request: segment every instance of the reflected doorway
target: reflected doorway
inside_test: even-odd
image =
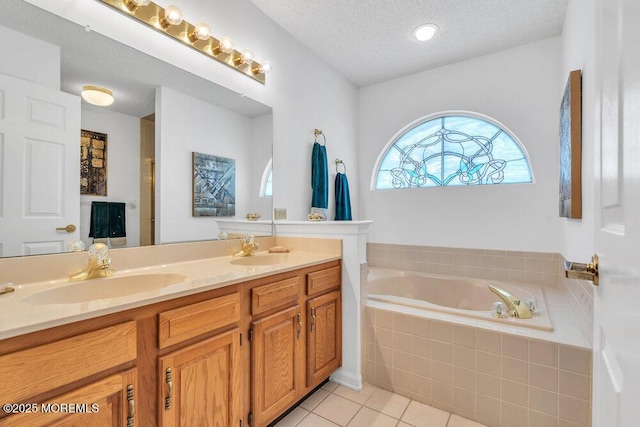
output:
[[[140,245],[143,246],[153,245],[155,241],[155,137],[155,113],[140,119]]]

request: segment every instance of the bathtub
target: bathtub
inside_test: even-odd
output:
[[[535,285],[514,285],[497,281],[447,276],[388,269],[370,268],[367,279],[367,301],[376,301],[390,304],[467,318],[498,322],[506,326],[515,326],[553,332],[552,324],[547,310],[542,289]],[[510,317],[503,319],[493,317],[491,311],[493,303],[501,300],[488,289],[488,285],[494,285],[518,297],[524,302],[531,298],[538,302],[537,314],[532,319],[521,319]]]

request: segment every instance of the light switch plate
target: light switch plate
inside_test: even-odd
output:
[[[287,218],[287,212],[286,208],[274,208],[274,219],[277,220],[286,220]]]

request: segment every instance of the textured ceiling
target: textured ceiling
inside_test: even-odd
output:
[[[506,49],[561,34],[568,0],[277,0],[249,0],[282,27],[359,87]],[[436,23],[440,28],[439,34],[429,42],[417,42],[411,35],[413,28],[425,23]]]
[[[250,117],[254,117],[268,113],[272,110],[264,105],[129,47],[84,28],[22,1],[12,0],[0,0],[0,25],[16,30],[61,47],[61,90],[68,93],[79,95],[83,85],[97,85],[112,89],[116,101],[111,106],[103,108],[137,117],[143,117],[155,111],[155,87],[166,86],[193,97],[209,102]]]

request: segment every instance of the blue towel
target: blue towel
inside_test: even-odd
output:
[[[109,203],[109,238],[117,238],[126,237],[126,207],[125,203]]]
[[[328,205],[328,171],[326,151],[326,147],[315,142],[313,148],[311,162],[312,171],[311,176],[312,198],[312,207],[327,209]]]
[[[346,175],[341,173],[337,173],[335,183],[335,193],[336,211],[335,220],[352,220],[349,187]]]
[[[93,201],[91,205],[90,224],[89,237],[98,238],[109,238],[109,202],[101,202]]]
[[[126,203],[101,202],[93,201],[91,207],[90,228],[89,237],[98,238],[121,238],[126,237],[126,219],[125,215],[126,207]]]

